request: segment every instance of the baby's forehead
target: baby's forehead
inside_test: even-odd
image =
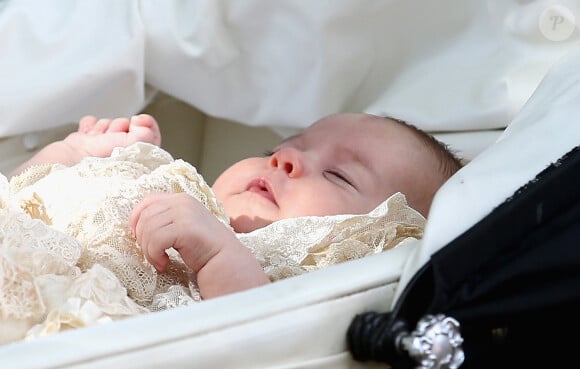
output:
[[[291,146],[301,149],[323,148],[321,147],[333,148],[333,151],[353,151],[361,155],[367,155],[375,157],[387,157],[395,152],[403,155],[410,150],[417,150],[419,143],[415,134],[407,127],[402,124],[387,118],[366,114],[345,113],[328,116],[316,122],[298,134],[287,138],[280,143],[277,147]]]
[[[412,131],[406,126],[391,119],[368,114],[337,114],[321,119],[303,131],[301,135],[308,136],[335,138],[348,142],[358,139],[377,139],[384,140],[385,144],[410,141],[416,138]]]
[[[317,122],[293,139],[293,144],[302,145],[310,148],[320,146],[331,148],[333,152],[354,152],[356,156],[367,157],[371,160],[380,162],[391,160],[393,156],[398,156],[399,160],[403,160],[415,150],[419,150],[422,145],[413,132],[407,127],[389,119],[381,117],[366,115],[344,114],[339,116],[326,119]]]

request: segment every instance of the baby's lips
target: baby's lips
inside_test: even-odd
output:
[[[267,180],[263,178],[259,178],[251,181],[246,190],[250,192],[256,193],[264,197],[273,203],[277,205],[274,193],[273,193],[271,185]]]

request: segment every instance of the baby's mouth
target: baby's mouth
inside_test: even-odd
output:
[[[270,185],[265,179],[259,178],[251,181],[246,190],[257,194],[267,199],[276,205],[277,203]]]

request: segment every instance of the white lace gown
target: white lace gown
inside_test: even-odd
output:
[[[125,148],[117,148],[108,158],[87,158],[75,166],[50,165],[33,167],[9,181],[0,175],[0,343],[38,337],[68,329],[88,326],[201,301],[193,273],[174,250],[168,250],[170,263],[166,272],[158,273],[145,259],[130,230],[129,217],[132,208],[145,194],[157,192],[185,192],[199,200],[229,228],[229,220],[211,188],[188,162],[173,159],[169,153],[153,145],[138,143]],[[243,244],[250,248],[272,281],[289,277],[323,267],[387,250],[407,240],[421,238],[425,220],[419,213],[407,206],[404,195],[397,193],[368,214],[286,219],[250,233],[237,235]]]

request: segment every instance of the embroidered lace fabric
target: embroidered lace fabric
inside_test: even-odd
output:
[[[116,148],[109,158],[87,158],[75,166],[49,165],[33,167],[9,181],[0,175],[0,343],[43,336],[70,329],[108,322],[126,317],[188,305],[201,301],[194,274],[173,250],[169,250],[170,262],[167,272],[159,273],[145,260],[130,230],[129,217],[132,208],[148,192],[185,192],[199,200],[229,228],[229,219],[211,189],[194,167],[182,160],[174,160],[169,153],[153,145],[138,143],[125,148]],[[272,281],[286,278],[345,261],[388,250],[406,240],[421,238],[425,220],[419,213],[408,207],[404,195],[397,193],[368,214],[286,219],[250,233],[236,235],[252,251]]]

